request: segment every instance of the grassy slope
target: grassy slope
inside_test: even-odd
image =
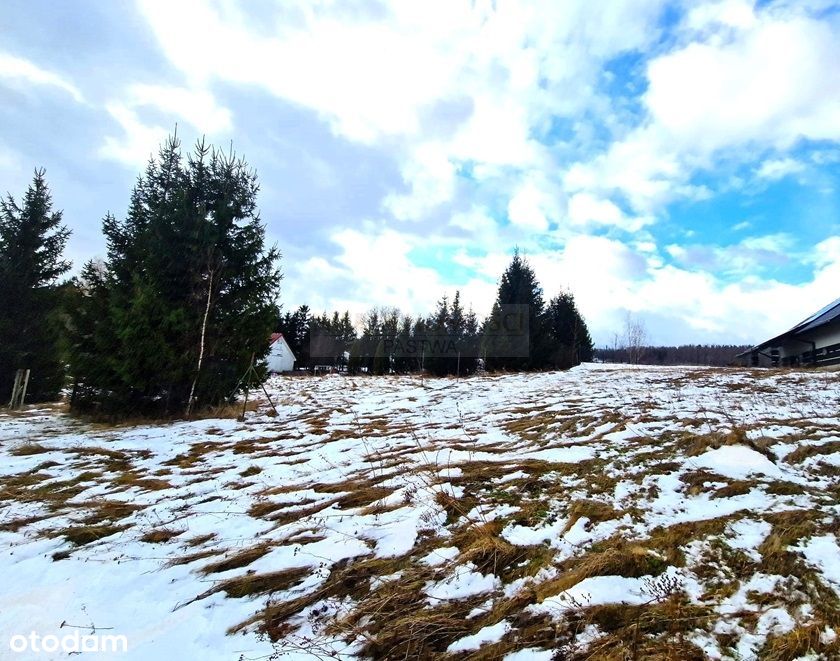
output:
[[[525,649],[534,658],[561,650],[564,658],[798,658],[810,652],[830,658],[840,652],[832,631],[840,625],[836,547],[840,493],[840,385],[836,374],[676,368],[587,367],[563,373],[423,381],[417,378],[280,379],[272,384],[282,415],[250,414],[244,423],[222,420],[115,428],[82,423],[48,408],[0,417],[0,551],[0,567],[14,579],[0,597],[0,634],[15,632],[49,601],[51,616],[37,620],[45,628],[81,615],[93,600],[116,631],[130,634],[137,659],[164,650],[236,658],[235,652],[268,650],[397,658],[451,654],[487,660]]]

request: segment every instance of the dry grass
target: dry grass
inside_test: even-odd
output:
[[[227,447],[227,444],[217,441],[208,441],[210,440],[192,444],[187,452],[177,455],[163,464],[167,466],[175,466],[185,470],[204,460],[205,456],[222,451]]]
[[[55,480],[54,461],[2,480],[0,500],[38,503],[71,516],[76,524],[52,533],[66,537],[74,546],[88,544],[126,529],[137,508],[117,501],[68,502],[90,482],[149,491],[171,488],[169,481],[189,474],[195,484],[213,478],[223,487],[200,502],[237,500],[236,513],[272,521],[274,540],[226,552],[214,532],[191,537],[168,524],[143,533],[141,542],[170,543],[186,555],[169,560],[168,566],[186,565],[212,587],[195,599],[217,593],[260,600],[265,607],[233,630],[256,629],[283,645],[304,615],[323,638],[358,642],[363,656],[374,658],[444,658],[451,642],[506,619],[513,627],[502,639],[457,658],[494,660],[529,646],[553,651],[565,661],[651,659],[690,661],[704,656],[689,640],[692,632],[703,631],[714,637],[712,609],[758,571],[791,577],[773,593],[748,593],[747,601],[758,610],[732,615],[747,631],[753,631],[763,610],[813,605],[814,624],[802,624],[787,634],[768,637],[759,658],[789,661],[809,653],[839,658],[837,644],[823,644],[818,635],[827,626],[840,627],[838,599],[794,547],[835,528],[822,504],[840,501],[835,476],[812,459],[806,467],[820,482],[813,487],[781,480],[734,480],[706,470],[693,470],[685,459],[725,445],[747,445],[790,471],[812,457],[840,451],[840,441],[801,445],[781,462],[769,451],[772,443],[821,438],[830,432],[818,422],[781,420],[777,424],[801,427],[795,434],[751,440],[762,428],[739,425],[723,404],[676,421],[664,414],[656,393],[635,392],[632,411],[592,407],[583,395],[549,411],[544,397],[502,413],[504,429],[516,438],[492,443],[476,442],[462,422],[435,419],[427,437],[411,443],[415,431],[401,422],[402,411],[360,419],[352,426],[331,424],[332,407],[319,408],[316,396],[309,394],[307,411],[291,420],[276,420],[252,438],[236,440],[219,427],[204,430],[205,437],[166,463],[171,469],[143,472],[134,464],[143,454],[108,448],[109,433],[87,447],[69,449],[73,479]],[[412,552],[397,558],[362,557],[318,567],[330,573],[300,586],[315,570],[300,567],[275,571],[266,557],[275,546],[306,545],[334,538],[330,521],[359,514],[372,517],[405,507],[429,508]],[[678,585],[662,592],[642,606],[580,604],[561,618],[537,615],[526,607],[563,594],[588,577],[607,576],[665,579],[668,565],[685,566],[689,544],[700,557],[690,568],[702,587],[704,607],[689,603]],[[675,475],[682,481],[682,495],[730,498],[758,489],[777,496],[810,495],[814,511],[764,513],[743,511],[723,517],[650,529],[649,501],[671,489]],[[303,463],[327,442],[396,437],[365,453],[353,473],[339,460],[340,481],[299,469],[293,482],[258,487],[261,462]],[[497,575],[504,585],[523,578],[517,589],[430,603],[427,589],[467,562],[481,573]],[[547,526],[566,519],[561,535],[582,521],[598,542],[569,546],[575,556],[558,553],[556,543],[516,546],[501,536],[507,525]],[[760,561],[726,543],[727,525],[745,517],[767,519],[774,527],[759,549]],[[571,437],[598,451],[597,459],[562,464],[517,458],[517,452],[557,447]],[[498,461],[462,461],[458,476],[441,473],[450,465],[416,464],[442,450],[496,453]],[[457,546],[456,559],[432,568],[418,559],[440,546]],[[757,378],[744,378],[724,388],[745,397],[773,387]],[[697,370],[684,377],[685,383],[720,386],[718,370]],[[205,490],[198,488],[169,521],[185,520]],[[7,520],[0,530],[21,530],[42,516]],[[586,647],[577,638],[590,625],[603,634]],[[630,430],[617,445],[600,437],[626,425]],[[740,635],[717,636],[725,655],[734,649]],[[408,470],[413,478],[402,499],[392,497]],[[482,515],[500,505],[509,506],[491,522]],[[463,437],[437,436],[433,430],[464,430]],[[249,486],[260,493],[250,502],[239,490]],[[649,387],[675,388],[674,379],[662,379]],[[625,499],[615,506],[616,486],[621,480]],[[769,499],[804,508],[803,499]],[[29,454],[51,451],[38,443]],[[398,580],[379,580],[398,572]],[[269,497],[287,493],[279,503]],[[629,515],[633,525],[618,521]],[[514,480],[498,480],[522,472]]]
[[[558,577],[544,582],[535,588],[537,601],[542,601],[546,598],[560,594],[587,578],[595,576],[621,576],[628,577],[657,576],[665,570],[668,564],[664,559],[647,548],[637,543],[630,542],[621,538],[614,538],[595,544],[584,554],[561,563],[558,567],[561,572]]]
[[[140,537],[140,541],[147,543],[164,543],[184,533],[184,529],[163,528],[159,528],[147,532]]]
[[[223,572],[247,566],[271,551],[271,544],[265,543],[238,552],[222,560],[206,565],[201,568],[201,573],[205,575]]]
[[[50,517],[43,515],[41,516],[32,516],[16,518],[3,521],[0,525],[0,532],[17,532],[27,526]]]
[[[614,604],[585,608],[575,613],[569,624],[565,647],[569,653],[567,658],[576,661],[591,659],[606,661],[650,660],[655,661],[704,661],[707,657],[701,649],[686,640],[688,634],[699,628],[706,628],[714,614],[706,607],[689,605],[684,595],[679,592],[674,592],[662,601],[639,606]],[[584,649],[575,646],[573,635],[589,625],[594,625],[605,634]]]
[[[81,546],[89,544],[111,536],[123,531],[129,526],[107,525],[80,525],[78,526],[71,526],[54,532],[52,536],[62,536],[69,542],[76,546]]]
[[[818,654],[820,658],[831,659],[840,658],[840,638],[830,642],[823,642],[822,635],[828,625],[822,621],[818,620],[809,624],[800,625],[785,634],[770,635],[759,653],[759,657],[765,661],[791,661],[811,655]]]
[[[840,452],[840,441],[828,441],[820,444],[806,444],[801,445],[790,453],[784,457],[784,461],[788,463],[800,463],[805,459],[815,456],[824,455]]]
[[[54,451],[54,449],[40,444],[36,442],[27,441],[9,450],[9,454],[16,456],[27,456]]]
[[[221,551],[209,549],[210,550],[205,550],[170,559],[166,564],[167,567],[179,566],[189,564],[214,556],[219,555]]]
[[[574,500],[569,507],[569,519],[563,532],[565,532],[572,528],[579,519],[586,517],[591,524],[607,521],[620,518],[624,515],[624,511],[617,510],[607,503],[588,499]]]
[[[297,568],[262,574],[247,574],[243,576],[227,580],[215,587],[200,598],[216,592],[223,591],[230,597],[237,598],[262,594],[267,594],[289,590],[302,581],[311,573],[310,568]]]
[[[471,562],[484,574],[490,573],[502,576],[515,565],[526,559],[527,551],[525,547],[514,546],[499,536],[504,525],[499,520],[483,524],[464,526],[461,531],[455,534],[452,539],[452,544],[458,547],[460,552],[458,562]]]
[[[159,478],[146,477],[136,471],[131,470],[125,472],[113,481],[112,484],[129,488],[136,488],[145,491],[158,491],[172,488],[172,484],[167,481]]]
[[[720,432],[716,431],[700,435],[689,433],[685,433],[680,444],[688,457],[698,456],[710,450],[718,449],[728,445],[744,445],[762,454],[775,463],[777,458],[768,449],[764,443],[750,439],[747,435],[747,430],[741,426],[735,426],[728,431]]]
[[[185,543],[188,546],[193,547],[202,545],[216,538],[216,533],[206,533],[206,534],[194,536],[186,540]]]
[[[134,504],[120,501],[102,500],[96,500],[86,506],[91,510],[83,519],[82,522],[89,525],[96,525],[106,521],[119,521],[131,516],[136,512],[142,509],[142,507]]]

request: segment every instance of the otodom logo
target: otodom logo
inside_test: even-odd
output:
[[[78,630],[61,636],[50,634],[42,636],[34,631],[27,635],[19,634],[12,635],[9,640],[9,647],[12,652],[18,654],[30,654],[62,652],[69,654],[92,653],[103,652],[124,653],[128,651],[128,641],[126,636],[122,635],[100,634],[80,634]]]

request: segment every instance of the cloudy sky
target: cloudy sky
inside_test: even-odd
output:
[[[489,309],[499,275],[516,245],[529,257],[548,296],[570,287],[599,344],[609,342],[628,311],[644,318],[653,342],[747,342],[766,339],[840,295],[840,4],[818,0],[663,2],[656,0],[439,1],[376,2],[372,0],[207,2],[172,0],[43,2],[4,0],[0,32],[0,190],[21,195],[36,165],[45,167],[55,200],[73,231],[69,254],[76,264],[104,253],[100,221],[107,210],[123,216],[133,182],[150,154],[175,126],[187,146],[203,134],[214,144],[232,145],[259,171],[261,216],[284,255],[283,305],[361,312],[373,304],[395,305],[409,312],[427,312],[441,294],[459,289],[480,314]]]

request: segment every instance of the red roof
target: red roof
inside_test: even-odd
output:
[[[278,340],[279,339],[283,337],[282,333],[272,333],[270,337],[270,344],[272,344]]]

